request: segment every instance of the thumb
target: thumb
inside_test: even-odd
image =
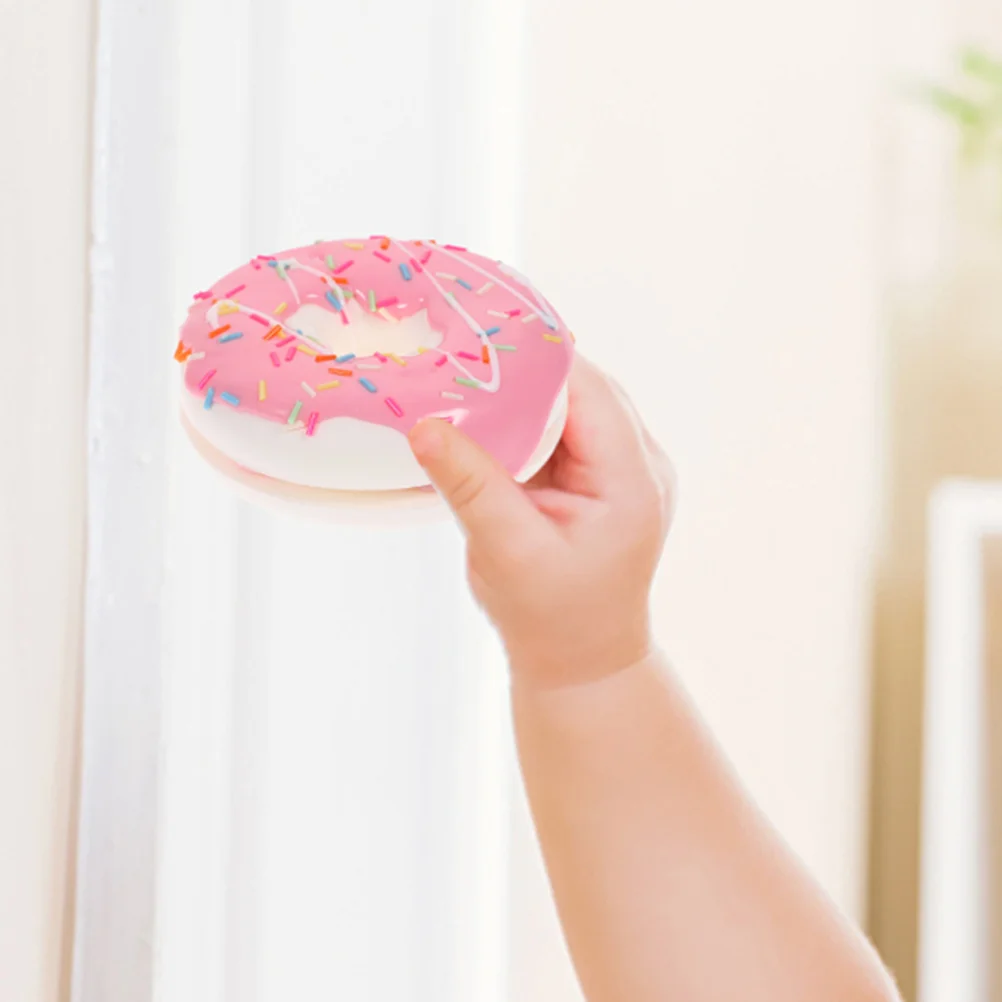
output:
[[[474,441],[447,421],[431,418],[419,422],[410,432],[409,439],[415,456],[470,536],[489,543],[492,538],[511,539],[512,533],[539,530],[542,517],[527,498],[521,488],[500,464]]]

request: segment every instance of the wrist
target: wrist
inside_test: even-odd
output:
[[[595,736],[596,729],[603,733],[608,727],[635,726],[638,712],[642,716],[656,699],[654,693],[676,689],[666,658],[653,644],[644,655],[636,660],[590,679],[558,686],[540,686],[532,675],[513,671],[511,682],[511,699],[517,722],[534,721],[548,730],[553,729],[567,737]]]
[[[525,690],[551,692],[594,684],[618,674],[649,658],[656,651],[646,611],[624,629],[603,635],[585,634],[574,636],[566,635],[548,643],[541,643],[538,637],[523,642],[520,638],[504,637],[512,678],[512,685]]]

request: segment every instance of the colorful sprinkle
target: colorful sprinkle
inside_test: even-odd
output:
[[[314,435],[319,417],[319,412],[314,411],[310,415],[307,426],[306,433],[307,437],[312,437]]]
[[[472,285],[460,278],[455,279],[459,285],[468,291],[472,291],[473,289]]]
[[[371,381],[366,378],[362,377],[360,380],[361,385],[367,390],[372,393],[377,392],[377,388]]]
[[[404,413],[402,409],[393,398],[387,397],[385,401],[390,410],[398,417],[402,417]]]
[[[506,345],[499,345],[495,344],[494,346],[495,350],[500,351],[517,351],[516,346]]]
[[[194,298],[197,300],[203,300],[207,299],[212,298],[212,291],[203,291],[195,294]]]
[[[210,387],[206,394],[203,406],[205,410],[210,410],[212,407],[215,394],[215,389]]]
[[[328,373],[348,378],[353,378],[354,374],[352,370],[337,368],[329,368]]]
[[[240,312],[239,307],[230,303],[223,303],[219,305],[218,310],[219,315],[228,315]]]
[[[316,397],[316,392],[307,382],[302,382],[301,386],[306,393],[312,397]]]
[[[219,339],[219,344],[230,342],[242,338],[244,335],[240,332],[234,332],[224,336]]]
[[[468,359],[468,360],[479,361],[479,356],[463,350],[456,352],[458,357]]]
[[[388,361],[388,357],[385,355],[375,351],[374,355],[382,364],[386,364]]]
[[[303,406],[301,401],[297,401],[294,406],[287,420],[288,425],[294,425]]]
[[[325,258],[325,262],[328,269],[333,271],[335,268],[335,264],[334,259],[332,255],[328,254]]]
[[[339,381],[335,380],[321,384],[317,386],[318,391],[325,391],[336,388],[341,385]]]
[[[264,336],[263,340],[273,340],[276,338],[281,336],[283,332],[283,328],[279,325],[274,325]]]
[[[300,343],[297,347],[297,351],[305,354],[311,357],[316,357],[316,352],[312,349]]]
[[[401,274],[405,281],[411,281],[413,276],[410,267],[405,263],[400,263],[399,268]]]
[[[227,299],[231,299],[238,294],[246,289],[246,284],[243,284],[228,292],[227,292],[223,298]]]
[[[515,318],[521,315],[522,310],[518,309],[513,309],[507,312],[507,318]]]
[[[458,384],[467,386],[473,388],[480,388],[481,384],[473,380],[462,377],[455,377],[455,382]]]
[[[461,252],[466,252],[467,248],[459,246],[446,244],[443,249]]]
[[[463,400],[465,399],[462,394],[455,393],[448,391],[442,391],[441,394],[442,397],[455,400]]]
[[[527,324],[534,321],[539,318],[537,314],[533,313],[523,318],[521,322],[524,324]]]
[[[487,313],[492,316],[496,317],[500,319],[509,319],[509,314],[494,310],[488,310]]]
[[[267,386],[265,380],[260,380],[258,388],[258,395],[259,401],[265,401],[267,398]]]
[[[426,265],[430,259],[432,255],[432,251],[428,250],[420,259],[422,265]]]
[[[315,362],[320,363],[324,363],[336,360],[337,355],[319,355],[315,357]]]
[[[282,280],[287,282],[287,265],[283,262],[277,262],[275,266],[277,273]]]
[[[288,303],[284,302],[276,307],[274,311],[276,315],[284,312],[287,308]]]
[[[484,332],[488,336],[492,336],[501,332],[502,328],[496,326],[489,329]]]
[[[183,340],[179,340],[174,355],[174,359],[177,361],[183,361],[188,357],[189,352],[184,343]]]
[[[196,361],[201,360],[206,357],[205,352],[199,352],[187,355],[186,360],[191,359],[189,360]]]
[[[340,267],[333,269],[335,275],[342,275],[346,271],[354,265],[354,260],[352,259],[339,266]]]
[[[269,327],[271,323],[266,319],[256,314],[249,314],[250,319],[264,326]]]
[[[436,277],[449,281],[458,281],[457,276],[450,273],[436,272]]]
[[[294,342],[296,339],[294,335],[289,335],[276,343],[275,347],[278,348],[286,347],[288,345]]]
[[[348,354],[342,355],[337,357],[336,360],[339,363],[344,363],[352,360],[356,358],[356,356],[353,352]]]
[[[373,255],[379,259],[387,263],[391,263],[391,258],[385,254],[380,251],[373,251]]]
[[[398,355],[390,353],[388,357],[397,364],[401,366],[406,367],[407,363],[402,359]]]
[[[556,343],[562,343],[562,338],[558,336],[548,335],[550,334],[544,334],[543,337],[545,340]]]
[[[384,309],[395,305],[399,302],[399,298],[394,296],[395,297],[389,297],[379,301],[376,304],[378,309]]]
[[[435,362],[436,367],[440,367],[446,364],[449,358],[445,355],[441,355],[443,356]]]
[[[328,290],[326,293],[326,298],[339,313],[342,309],[342,306],[338,297],[333,291]]]
[[[270,356],[273,366],[277,368],[280,367],[281,362],[277,353],[271,351]]]
[[[381,317],[385,320],[392,323],[400,323],[397,317],[390,313],[388,309],[379,309],[378,312]]]
[[[419,274],[423,272],[422,265],[414,258],[410,259],[410,263],[414,271]]]
[[[211,331],[209,334],[210,339],[215,338],[230,331],[232,326],[228,324]]]
[[[490,364],[490,356],[488,347],[486,345],[482,348],[481,361],[485,364]]]
[[[344,245],[350,249],[358,251],[363,250],[365,246],[363,243],[355,242],[345,242]]]
[[[198,388],[200,391],[204,389],[216,374],[217,370],[213,369],[204,375],[198,384]]]
[[[356,364],[356,368],[360,369],[371,370],[375,371],[380,369],[380,365],[375,365],[368,363],[364,363],[360,362]]]
[[[297,346],[291,346],[286,354],[285,359],[286,362],[290,362],[294,359],[297,352]]]
[[[370,290],[368,294],[368,301],[371,312],[376,312],[376,295],[374,290]]]
[[[480,296],[484,295],[494,287],[494,282],[488,282],[477,291],[477,295]]]
[[[234,395],[228,392],[222,392],[220,395],[221,399],[235,407],[240,406],[240,399]]]

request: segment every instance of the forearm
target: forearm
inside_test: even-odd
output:
[[[723,999],[764,1002],[888,1002],[898,997],[866,941],[837,912],[750,803],[663,662],[655,656],[604,680],[572,688],[541,690],[520,684],[515,672],[513,703],[522,769],[566,936],[589,1002],[718,1002]]]

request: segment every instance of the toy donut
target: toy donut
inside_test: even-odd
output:
[[[566,415],[566,384],[573,358],[573,336],[552,307],[526,278],[511,268],[457,246],[376,236],[368,239],[322,242],[271,256],[260,256],[194,297],[174,355],[183,370],[182,411],[191,428],[221,454],[246,471],[289,484],[339,491],[392,491],[427,486],[429,480],[409,450],[406,435],[417,421],[430,417],[451,421],[490,452],[512,475],[525,480],[544,465],[559,438]]]

